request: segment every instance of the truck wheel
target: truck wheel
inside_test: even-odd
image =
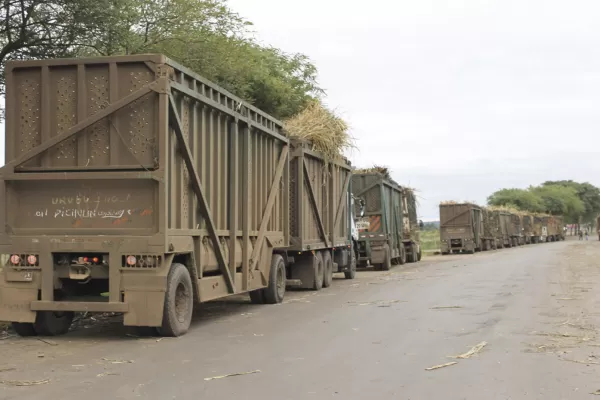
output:
[[[406,264],[407,260],[407,256],[406,252],[403,247],[401,247],[400,252],[401,253],[399,258],[398,259],[399,264],[402,265]],[[388,248],[388,253],[389,251],[389,246]]]
[[[38,311],[34,325],[34,328],[37,334],[41,336],[56,336],[66,334],[71,326],[74,316],[74,312],[64,312],[42,311]]]
[[[252,304],[264,304],[263,291],[263,289],[257,289],[259,290],[254,290],[249,292],[249,296]]]
[[[417,256],[417,260],[418,262],[421,261],[422,257],[422,251],[419,247],[419,250]]]
[[[324,289],[330,287],[333,279],[333,264],[330,251],[326,250],[322,252],[324,268],[323,285]]]
[[[390,250],[388,244],[384,244],[384,262],[380,265],[380,269],[385,271],[389,271],[392,267]],[[401,264],[403,264],[402,261]]]
[[[285,263],[282,256],[278,254],[274,254],[272,257],[268,286],[263,291],[263,299],[266,304],[277,304],[282,302],[286,291],[286,274]]]
[[[12,328],[19,336],[23,337],[27,337],[36,336],[37,334],[33,323],[24,323],[12,322],[11,324]]]
[[[345,278],[346,279],[355,279],[356,275],[356,267],[357,267],[355,251],[351,250],[350,261],[350,270],[344,272]]]
[[[323,287],[324,265],[322,256],[320,252],[316,252],[313,258],[313,270],[314,276],[313,285],[312,289],[318,291]]]
[[[161,336],[176,337],[181,336],[187,332],[191,323],[193,311],[193,287],[189,271],[184,265],[174,262],[171,266],[167,279],[162,326],[158,329]]]

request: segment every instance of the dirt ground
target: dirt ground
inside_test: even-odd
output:
[[[176,339],[128,336],[117,315],[81,319],[67,336],[56,338],[22,338],[0,333],[0,399],[127,399],[132,398],[165,399],[211,398],[280,399],[526,399],[589,399],[600,393],[600,314],[599,310],[600,242],[567,241],[471,255],[433,256],[420,263],[398,267],[389,272],[361,271],[353,282],[337,278],[331,288],[318,292],[289,292],[283,305],[254,306],[243,296],[204,305],[195,317],[192,329],[186,336]]]

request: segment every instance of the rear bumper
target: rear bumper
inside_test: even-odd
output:
[[[39,256],[39,266],[22,268],[6,266],[0,276],[0,321],[15,322],[34,322],[38,311],[107,312],[125,313],[124,321],[126,325],[141,326],[161,326],[168,269],[167,265],[171,262],[169,257],[162,253],[163,249],[146,244],[135,249],[140,239],[135,237],[132,241],[123,237],[110,239],[97,237],[72,239],[44,237],[37,240],[29,239],[27,246],[21,237],[11,246],[1,246],[0,251],[6,254],[34,254]],[[65,276],[60,273],[62,266],[55,265],[54,253],[87,253],[85,252],[108,254],[108,265],[104,267],[105,273],[100,277],[92,276],[92,280],[103,279],[108,283],[108,296],[105,301],[90,301],[89,297],[78,298],[70,296],[62,301],[54,296],[56,290],[64,288]],[[161,256],[160,263],[150,267],[130,267],[122,264],[125,255]]]
[[[125,313],[129,311],[129,304],[120,302],[119,303],[87,302],[77,302],[47,301],[32,301],[29,308],[33,311],[55,311],[57,312],[62,311],[85,312],[110,312]]]

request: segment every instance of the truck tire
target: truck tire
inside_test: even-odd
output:
[[[263,291],[263,289],[258,289],[249,292],[249,296],[252,304],[264,304]]]
[[[390,245],[386,244],[384,246],[384,262],[380,265],[380,269],[385,271],[389,271],[390,270],[392,266],[391,257],[389,246]]]
[[[323,286],[324,266],[322,255],[320,252],[316,252],[313,258],[313,270],[314,276],[313,285],[312,289],[316,291],[321,290]]]
[[[345,278],[346,279],[355,279],[356,275],[356,270],[357,264],[356,259],[356,255],[353,249],[351,250],[350,261],[350,270],[344,272]]]
[[[326,288],[330,287],[333,279],[333,262],[331,257],[331,253],[328,249],[322,252],[324,270],[323,283],[323,287]]]
[[[190,326],[192,318],[194,297],[191,277],[187,268],[183,264],[175,263],[171,265],[167,280],[167,284],[165,296],[162,325],[158,330],[160,335],[170,337],[177,337],[186,333]]]
[[[422,251],[420,247],[418,253],[417,257],[417,261],[420,262],[422,258]]]
[[[399,259],[398,257],[398,262],[401,266],[402,265],[406,264],[407,260],[407,256],[406,252],[403,247],[401,247],[400,252],[401,253]],[[389,253],[389,246],[388,248],[387,247]]]
[[[20,336],[23,337],[27,337],[36,336],[37,334],[33,323],[24,323],[12,322],[11,325],[12,329]]]
[[[66,334],[71,326],[74,316],[74,312],[64,312],[42,311],[37,311],[36,320],[34,324],[34,328],[37,334],[41,336],[56,336]]]
[[[272,257],[268,286],[264,288],[262,293],[265,304],[277,304],[282,302],[284,298],[286,289],[286,272],[285,263],[282,256],[278,254],[274,254]]]
[[[418,260],[418,256],[416,250],[416,246],[413,244],[410,245],[411,253],[408,261],[411,263],[416,263]]]

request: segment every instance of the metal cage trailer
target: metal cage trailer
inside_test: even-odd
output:
[[[129,56],[13,62],[7,63],[6,104],[6,164],[0,171],[0,226],[0,252],[10,256],[0,280],[0,320],[11,322],[20,335],[55,335],[67,332],[75,312],[123,312],[126,326],[157,327],[161,335],[178,336],[188,331],[195,303],[248,292],[254,303],[281,303],[287,284],[317,289],[330,284],[333,271],[342,271],[353,277],[350,219],[350,165],[345,161],[328,163],[300,143],[293,143],[284,135],[280,122],[162,55]]]
[[[362,267],[372,265],[379,269],[388,270],[395,264],[402,264],[419,261],[421,252],[420,244],[417,240],[418,235],[410,235],[410,227],[404,227],[410,220],[409,203],[403,201],[404,189],[393,181],[378,173],[352,174],[352,189],[355,198],[361,199],[364,206],[364,215],[356,222],[359,232],[357,264]]]
[[[474,204],[463,203],[459,204],[440,204],[440,231],[441,253],[446,254],[464,252],[471,254],[482,250],[482,240],[484,232],[482,209]]]

